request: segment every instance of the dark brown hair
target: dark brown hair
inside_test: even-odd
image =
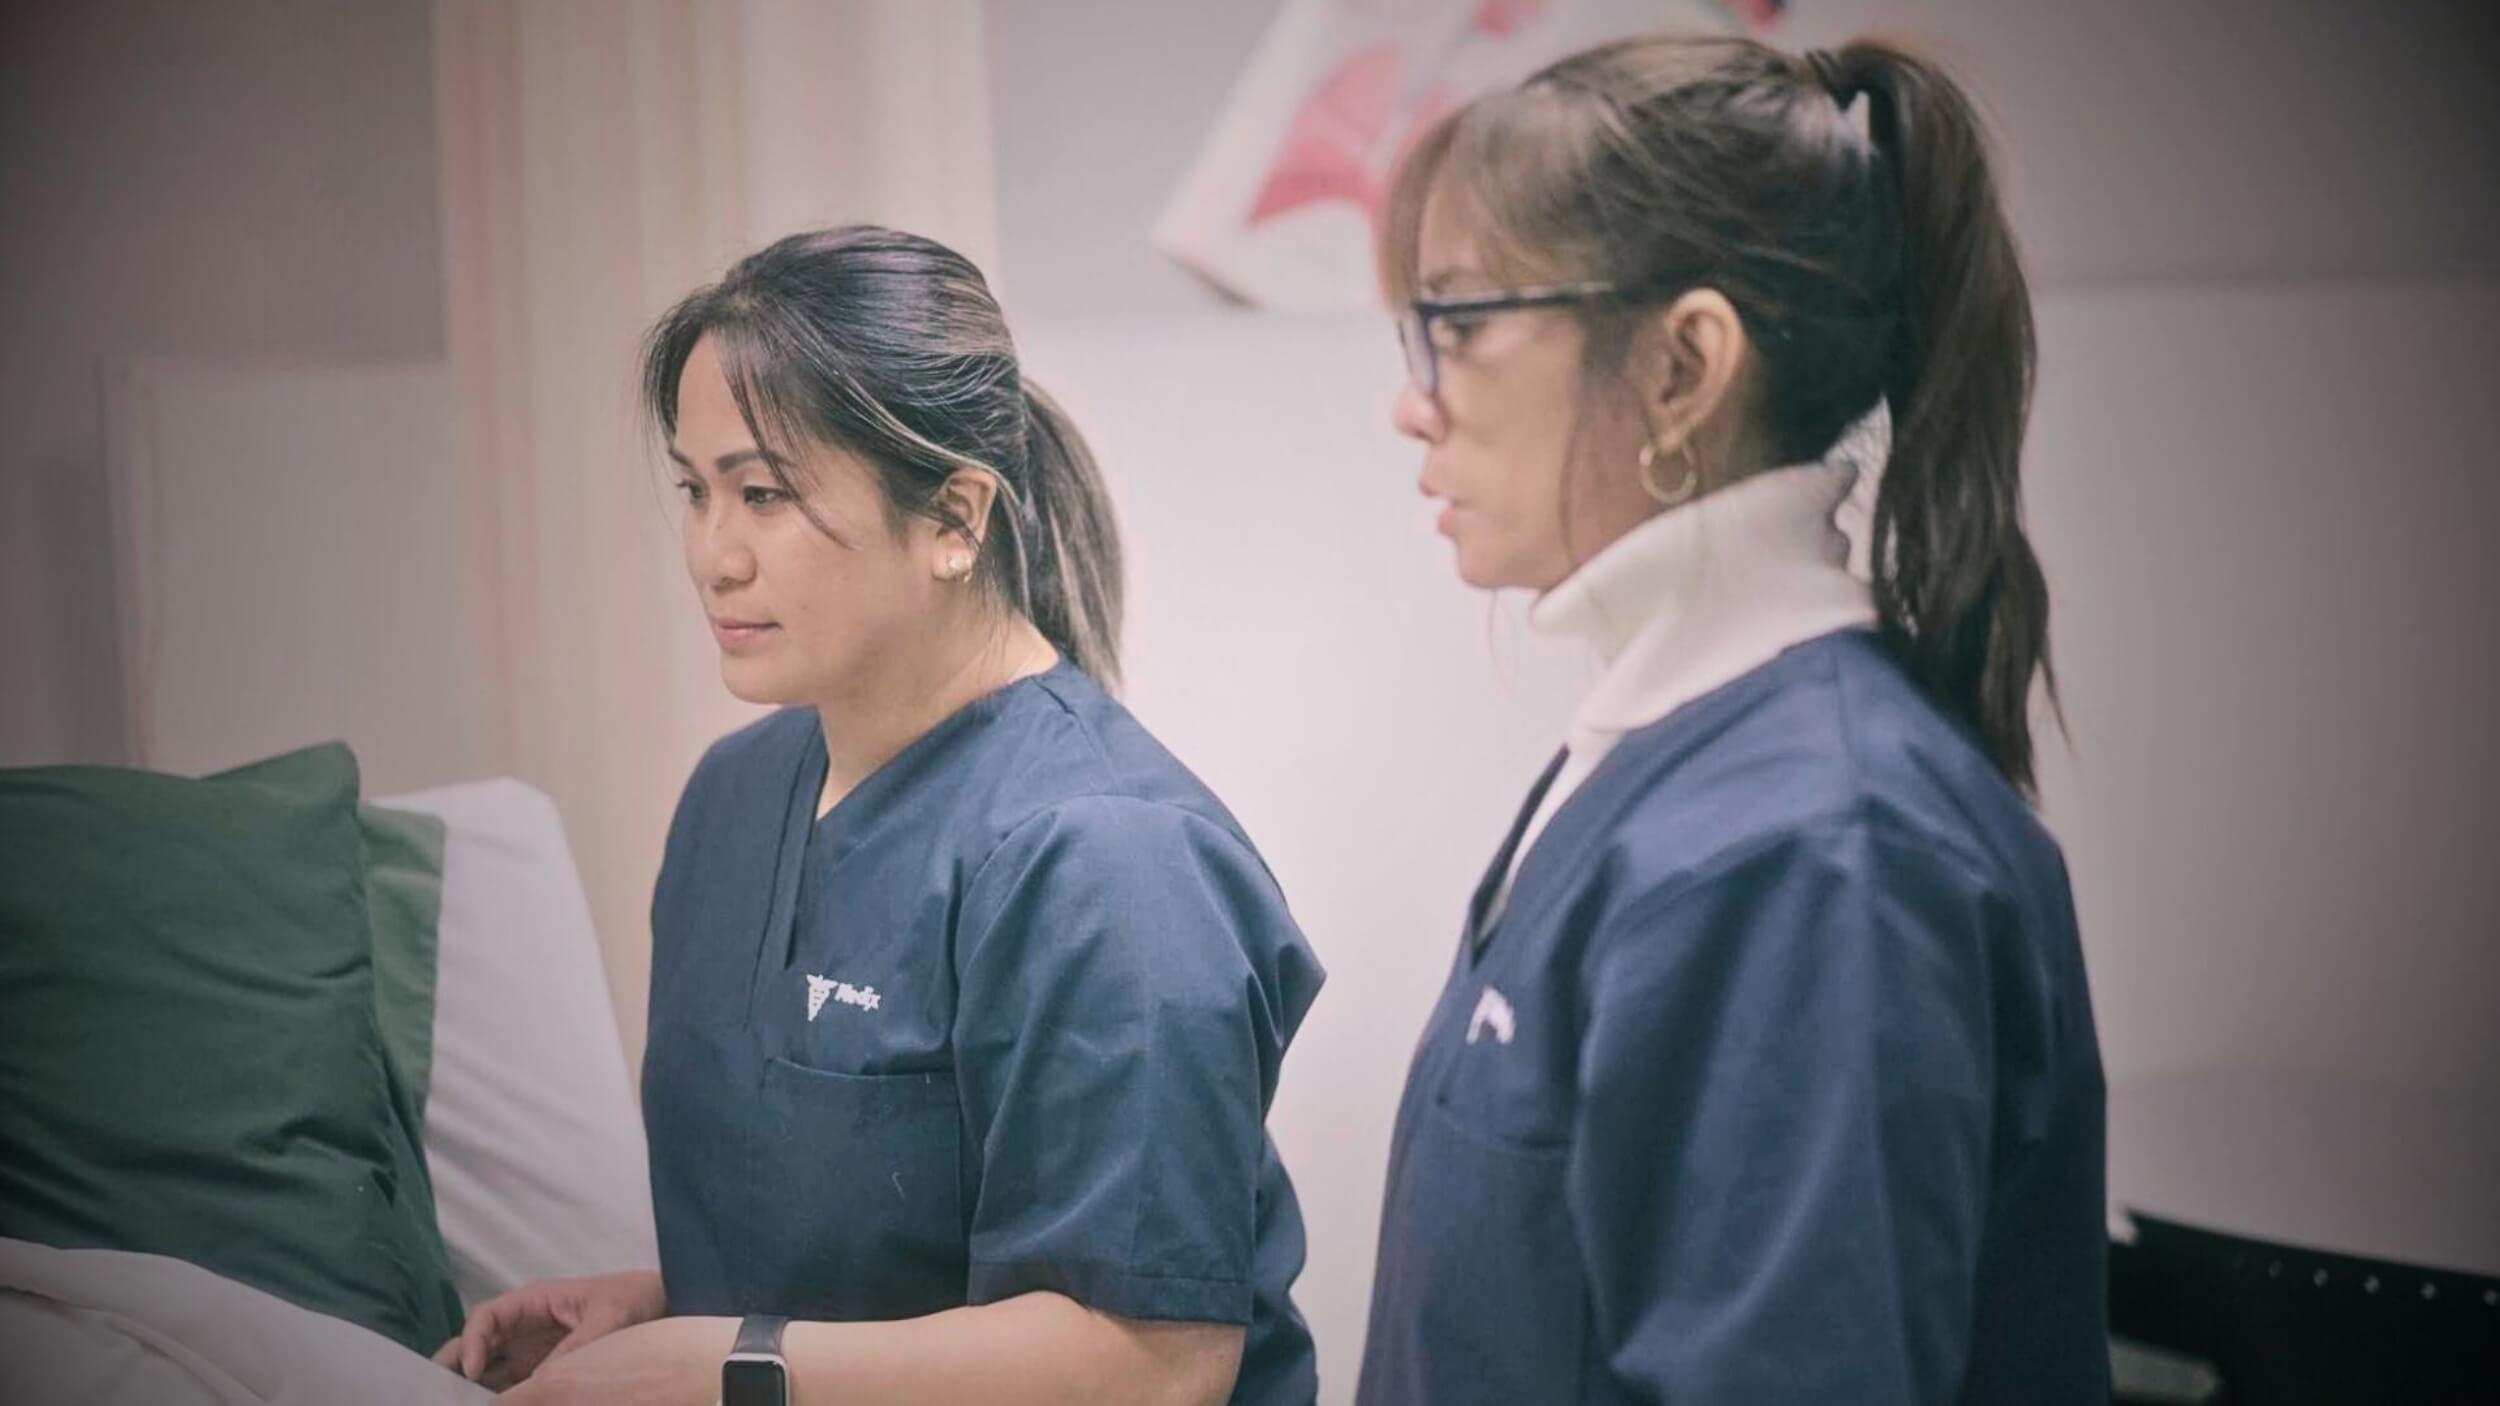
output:
[[[1982,124],[1965,94],[1936,64],[1893,42],[1860,39],[1837,51],[1796,58],[1742,37],[1648,36],[1590,48],[1461,108],[1421,135],[1395,179],[1382,229],[1381,280],[1394,303],[1416,296],[1420,231],[1427,202],[1471,233],[1493,276],[1518,282],[1605,281],[1641,290],[1654,301],[1700,285],[1717,289],[1737,308],[1760,363],[1762,414],[1777,463],[1816,459],[1880,403],[1889,409],[1893,433],[1873,518],[1874,595],[1884,637],[1934,698],[1971,728],[2002,773],[2027,792],[2035,781],[2028,697],[2037,677],[2055,700],[2045,582],[2020,521],[2020,453],[2033,381],[2035,346],[2029,293],[1990,172]],[[1639,302],[1590,305],[1590,373],[1619,371]],[[1846,112],[1861,97],[1868,107],[1863,135]]]
[[[867,224],[789,236],[739,261],[719,282],[692,292],[658,321],[644,347],[641,382],[644,406],[665,435],[675,433],[679,379],[696,344],[711,335],[738,407],[778,483],[805,507],[804,493],[792,477],[798,445],[813,441],[853,451],[875,468],[894,525],[906,514],[921,515],[983,542],[978,575],[984,587],[1028,618],[1059,651],[1107,687],[1117,687],[1122,606],[1122,554],[1108,496],[1086,443],[1057,404],[1023,376],[1002,313],[978,269],[954,250],[924,238]],[[990,525],[961,522],[938,492],[948,477],[965,468],[988,469],[1003,485],[991,515],[1004,521],[1005,550],[993,550]]]

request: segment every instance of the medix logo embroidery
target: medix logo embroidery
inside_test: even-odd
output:
[[[879,1008],[882,996],[872,987],[858,987],[813,974],[805,976],[808,984],[807,1017],[811,1023],[817,1018],[829,997],[836,1002],[871,1011]]]
[[[1515,1016],[1510,1002],[1496,989],[1487,984],[1471,1017],[1465,1039],[1466,1044],[1474,1045],[1488,1029],[1498,1043],[1507,1045],[1512,1042],[1515,1032]]]

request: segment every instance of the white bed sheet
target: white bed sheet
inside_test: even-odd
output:
[[[0,1403],[16,1406],[340,1406],[472,1406],[493,1400],[491,1393],[366,1328],[300,1307],[182,1260],[110,1250],[67,1250],[0,1238]]]

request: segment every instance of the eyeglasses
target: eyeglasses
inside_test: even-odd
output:
[[[1444,321],[1469,330],[1477,322],[1499,312],[1648,296],[1653,286],[1600,282],[1584,282],[1416,300],[1409,302],[1397,321],[1410,382],[1427,397],[1437,396],[1439,357],[1444,350],[1434,338],[1435,324]]]

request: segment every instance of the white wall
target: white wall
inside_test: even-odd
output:
[[[426,0],[220,0],[86,0],[0,8],[0,408],[0,710],[0,765],[124,759],[98,377],[105,360],[163,356],[313,363],[436,359],[443,347],[432,115],[429,9]]]
[[[2047,754],[2047,811],[2069,852],[2112,1076],[2213,1068],[2300,1070],[2475,1091],[2500,1122],[2500,944],[2491,940],[2500,897],[2492,808],[2500,790],[2500,557],[2489,544],[2500,492],[2488,464],[2500,417],[2487,385],[2500,356],[2500,278],[2433,282],[2146,288],[2054,298],[2043,310],[2043,381],[2029,455],[2030,515],[2051,580],[2073,746]]]
[[[367,797],[493,774],[487,678],[481,667],[482,598],[470,507],[457,474],[451,377],[442,365],[283,368],[153,361],[107,369],[103,445],[115,517],[125,710],[132,763],[187,775],[220,770],[334,737],[354,748]]]

